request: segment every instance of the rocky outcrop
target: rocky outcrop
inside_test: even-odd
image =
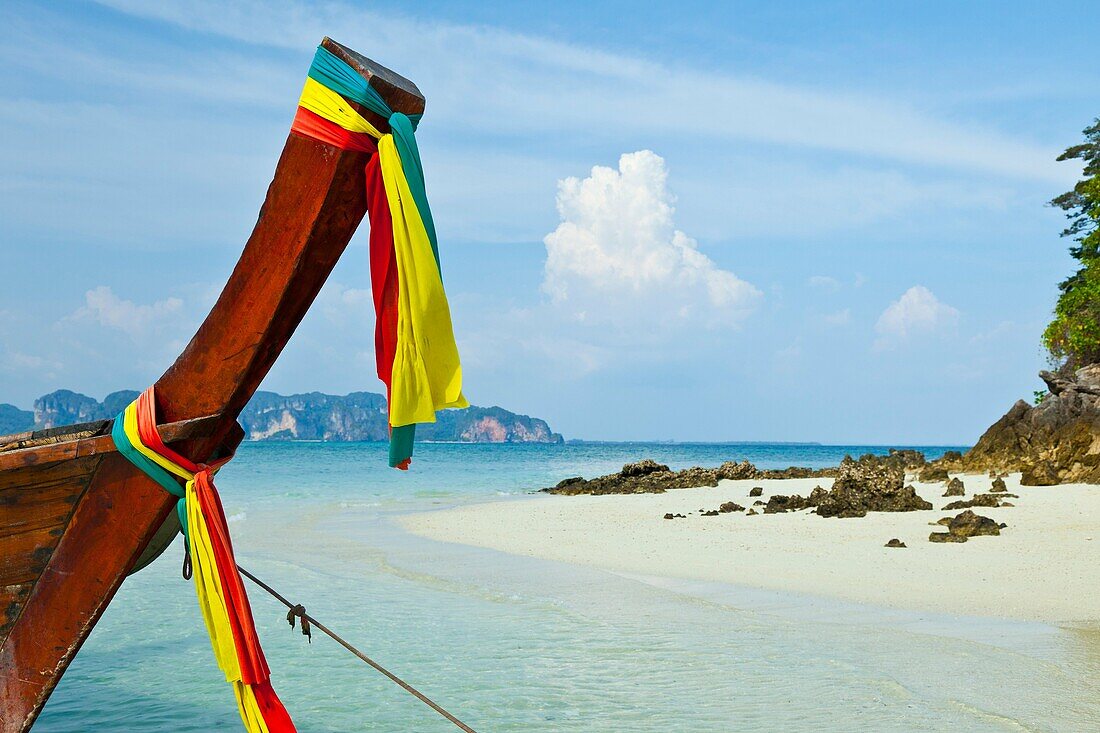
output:
[[[885,547],[890,548],[906,548],[907,546],[904,542],[897,538],[893,538],[885,544]]]
[[[695,467],[678,471],[649,459],[625,465],[619,472],[587,480],[581,477],[568,478],[542,491],[561,495],[660,493],[670,489],[717,486],[721,479],[743,479],[836,476],[830,491],[818,486],[806,497],[798,495],[773,495],[765,502],[757,500],[753,506],[762,506],[765,515],[815,508],[819,515],[827,517],[860,517],[871,511],[909,511],[931,509],[932,505],[916,494],[914,488],[904,483],[906,469],[922,465],[925,457],[914,451],[892,451],[886,456],[866,455],[857,460],[846,456],[837,469],[809,469],[795,468],[778,471],[761,471],[748,462],[726,462],[716,469]],[[749,496],[759,496],[763,492],[754,487]]]
[[[1022,467],[1021,476],[1021,485],[1028,486],[1052,486],[1061,483],[1060,477],[1060,473],[1056,465],[1051,460],[1040,460]]]
[[[890,449],[886,459],[888,462],[901,465],[904,470],[909,471],[918,470],[926,465],[927,461],[923,453],[919,451],[911,449]]]
[[[991,470],[996,472],[1021,471],[1023,485],[1047,485],[1070,482],[1100,483],[1100,365],[1094,364],[1078,370],[1071,375],[1059,375],[1041,371],[1040,376],[1047,384],[1050,393],[1036,406],[1020,400],[983,435],[976,445],[958,462],[962,470],[975,472]]]
[[[772,495],[762,511],[766,514],[783,513],[791,511],[797,511],[817,506],[827,493],[819,486],[813,489],[808,497],[803,497],[799,495]]]
[[[728,461],[716,468],[693,467],[677,471],[650,459],[624,465],[621,471],[587,480],[582,477],[567,478],[556,485],[542,490],[549,493],[566,495],[660,493],[670,489],[718,486],[719,480],[742,480],[820,477],[835,475],[837,469],[814,469],[797,467],[761,470],[748,461]]]
[[[658,463],[648,458],[640,461],[624,465],[621,471],[589,480],[579,477],[565,479],[553,487],[542,490],[549,493],[568,495],[591,494],[619,494],[662,493],[668,489],[716,486],[726,466],[739,466],[731,462],[717,469],[695,467],[673,472],[667,465]]]
[[[948,470],[940,465],[928,465],[921,469],[918,474],[918,481],[926,483],[933,483],[947,481],[949,478]]]
[[[974,536],[1000,536],[1000,530],[1006,526],[999,524],[992,519],[967,510],[951,518],[947,518],[946,525],[949,531],[942,533],[934,532],[929,535],[929,542],[945,542],[962,543]]]
[[[832,467],[828,468],[814,469],[803,467],[792,467],[784,469],[768,469],[759,471],[757,475],[752,478],[761,479],[788,479],[811,478],[828,478],[835,477],[837,473],[837,469]]]
[[[846,518],[861,517],[872,511],[896,512],[933,509],[932,505],[916,494],[915,490],[904,483],[906,467],[920,465],[900,452],[893,451],[887,456],[866,455],[857,460],[846,456],[836,471],[836,478],[830,490],[818,486],[806,497],[798,495],[772,495],[764,506],[763,513],[768,514],[783,513],[811,508],[820,516]]]
[[[1006,505],[1001,500],[1005,498],[1019,498],[1018,495],[1007,493],[996,494],[988,493],[977,494],[969,500],[963,500],[952,502],[944,506],[943,509],[948,511],[973,507],[985,507],[994,508]]]
[[[721,478],[732,480],[739,480],[754,479],[758,478],[761,472],[751,462],[747,461],[736,462],[732,461],[725,461],[718,469]]]
[[[947,483],[947,487],[943,497],[965,496],[965,489],[964,484],[958,477],[953,477]]]
[[[917,495],[913,487],[905,484],[905,467],[903,461],[866,454],[857,461],[848,456],[842,461],[837,478],[832,487],[818,503],[816,513],[825,517],[847,518],[864,516],[869,512],[894,512],[932,509],[932,504]]]

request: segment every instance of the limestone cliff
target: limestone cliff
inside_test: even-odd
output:
[[[380,441],[388,438],[385,398],[379,393],[357,392],[339,396],[316,392],[283,396],[272,392],[259,391],[242,411],[239,419],[248,440],[291,440]],[[562,435],[553,432],[544,420],[514,413],[499,407],[474,407],[463,410],[447,410],[439,414],[437,424],[418,426],[417,439],[424,441],[495,443],[562,443]],[[135,391],[125,390],[110,394],[101,402],[85,395],[68,390],[58,390],[35,400],[32,413],[10,405],[0,404],[0,435],[9,433],[112,418],[139,394]]]
[[[39,429],[112,418],[130,402],[138,396],[138,391],[124,390],[109,394],[102,402],[82,394],[62,389],[43,396],[35,400],[33,407],[34,428]]]
[[[340,396],[312,393],[284,396],[269,392],[258,392],[242,413],[240,419],[249,440],[294,440],[372,441],[387,439],[386,403],[383,395],[361,392]],[[438,414],[436,423],[417,427],[417,440],[430,441],[497,443],[561,443],[562,437],[552,431],[544,420],[514,413],[499,407],[484,408],[473,406],[464,410],[447,410]]]
[[[1000,419],[989,428],[974,447],[964,456],[954,462],[960,469],[970,471],[1022,471],[1024,485],[1048,485],[1071,482],[1100,483],[1100,365],[1092,365],[1078,370],[1070,376],[1059,376],[1049,372],[1041,372],[1040,376],[1047,384],[1049,392],[1037,406],[1020,400]]]
[[[260,391],[255,394],[240,416],[239,420],[248,440],[311,440],[372,441],[383,440],[387,438],[386,403],[382,395],[363,392],[354,392],[342,397],[316,392],[284,396],[276,393]]]

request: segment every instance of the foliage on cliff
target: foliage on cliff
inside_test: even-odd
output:
[[[1100,362],[1100,262],[1088,262],[1074,277],[1074,286],[1062,292],[1055,309],[1055,317],[1044,332],[1044,344],[1057,362],[1065,362],[1071,368]]]
[[[1085,142],[1068,148],[1057,160],[1080,160],[1084,163],[1083,176],[1073,189],[1053,199],[1051,205],[1064,210],[1070,223],[1061,236],[1072,238],[1075,244],[1070,247],[1070,254],[1081,264],[1077,271],[1060,284],[1061,294],[1055,308],[1055,317],[1043,334],[1043,341],[1054,360],[1066,366],[1068,370],[1100,362],[1100,174],[1100,118],[1084,130]]]

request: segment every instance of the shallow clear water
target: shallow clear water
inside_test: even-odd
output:
[[[881,448],[778,445],[578,444],[559,446],[419,445],[412,473],[404,474],[384,468],[385,447],[378,444],[297,444],[247,444],[218,478],[240,563],[259,574],[338,632],[482,731],[1079,731],[1100,729],[1100,635],[1096,631],[901,612],[703,583],[634,577],[417,539],[395,528],[393,516],[523,493],[569,476],[602,474],[645,456],[680,467],[747,458],[762,467],[835,464],[843,455]],[[179,577],[180,544],[125,583],[47,705],[35,730],[207,731],[240,729],[231,693],[214,664],[190,584]],[[287,626],[281,606],[252,586],[248,588],[276,687],[301,731],[448,731],[450,724],[321,635],[311,644]]]

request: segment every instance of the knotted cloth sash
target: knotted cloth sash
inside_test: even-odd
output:
[[[357,71],[323,47],[318,47],[303,90],[291,131],[343,149],[373,153],[366,166],[366,196],[371,227],[370,238],[372,287],[377,318],[375,330],[377,374],[387,387],[390,434],[390,466],[406,469],[411,459],[416,423],[434,423],[436,410],[469,406],[461,390],[462,372],[448,305],[441,277],[436,230],[427,200],[423,170],[414,132],[421,116],[394,112]],[[388,121],[390,133],[382,133],[347,101],[355,102]]]
[[[196,464],[167,447],[157,431],[154,388],[150,387],[114,419],[112,438],[119,452],[144,473],[179,499],[177,506],[191,563],[198,600],[218,664],[233,687],[242,721],[248,733],[292,733],[297,730],[270,683],[270,672],[258,639],[249,603],[234,557],[228,529],[220,498],[213,482],[213,475],[231,456],[212,465]]]

